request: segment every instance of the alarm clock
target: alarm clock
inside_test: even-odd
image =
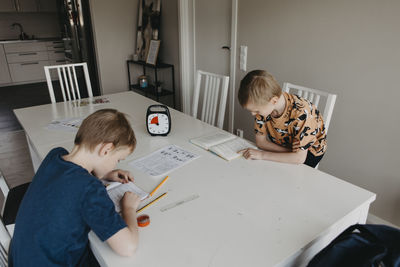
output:
[[[146,124],[148,133],[153,136],[165,136],[170,132],[171,128],[171,119],[169,110],[167,106],[163,105],[152,105],[148,107],[146,115]]]

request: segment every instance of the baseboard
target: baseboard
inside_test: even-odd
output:
[[[367,219],[367,224],[381,224],[386,225],[397,228],[400,228],[400,227],[381,218],[377,216],[370,213],[369,212]]]

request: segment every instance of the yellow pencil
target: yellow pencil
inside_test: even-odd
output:
[[[166,192],[164,193],[153,200],[141,208],[137,210],[137,213],[141,212],[143,210],[151,205],[163,197],[168,193]]]
[[[162,185],[169,177],[170,176],[166,176],[160,183],[155,189],[154,187],[154,190],[149,194],[150,198]]]

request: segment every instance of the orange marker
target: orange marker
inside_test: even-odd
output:
[[[163,184],[169,177],[170,176],[166,176],[160,183],[155,189],[154,187],[154,190],[148,195],[151,197]]]

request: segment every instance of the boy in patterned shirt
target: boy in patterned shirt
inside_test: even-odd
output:
[[[256,144],[259,150],[249,148],[241,151],[246,159],[259,159],[298,164],[305,164],[312,167],[316,166],[322,158],[327,148],[326,133],[322,116],[313,104],[309,101],[296,95],[283,92],[281,88],[273,76],[264,70],[255,70],[248,73],[241,81],[238,95],[238,99],[241,106],[250,111],[255,118],[255,124]]]

